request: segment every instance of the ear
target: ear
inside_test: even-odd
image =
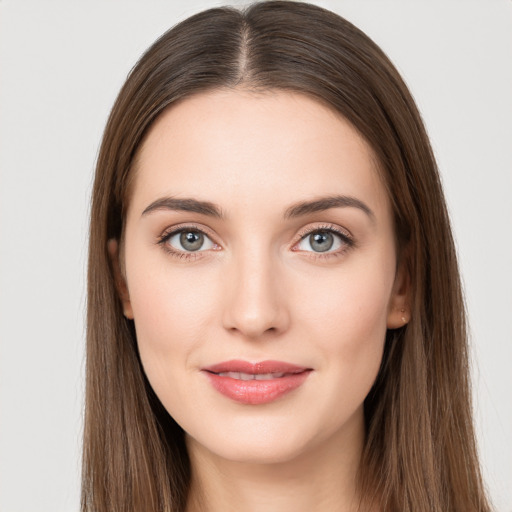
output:
[[[410,276],[407,266],[404,261],[398,268],[396,274],[392,292],[388,306],[387,327],[389,329],[396,329],[405,326],[409,321],[411,317],[410,304]]]
[[[119,249],[119,242],[115,239],[109,239],[107,247],[111,260],[115,280],[116,288],[123,306],[123,312],[125,317],[132,320],[134,317],[126,281],[121,268]]]

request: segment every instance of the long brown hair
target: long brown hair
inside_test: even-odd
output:
[[[375,43],[344,19],[319,7],[299,2],[271,1],[252,5],[248,9],[214,8],[193,16],[168,31],[149,48],[131,72],[116,101],[106,127],[98,159],[92,201],[89,254],[86,389],[82,495],[82,512],[151,511],[184,511],[191,473],[182,430],[166,412],[148,383],[140,363],[133,324],[123,316],[107,249],[108,239],[121,239],[134,158],[149,127],[166,108],[182,98],[213,89],[241,87],[258,90],[287,90],[304,93],[328,105],[351,122],[374,149],[392,203],[399,254],[409,271],[411,288],[411,321],[406,327],[388,331],[380,373],[365,403],[366,440],[359,471],[360,493],[384,511],[455,511],[466,512],[490,510],[483,488],[472,425],[465,313],[453,239],[436,165],[423,123],[410,93],[393,65]]]

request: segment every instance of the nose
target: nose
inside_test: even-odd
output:
[[[228,331],[242,335],[247,338],[254,339],[261,338],[270,334],[277,335],[287,330],[290,320],[290,316],[280,269],[279,262],[262,253],[258,254],[253,253],[244,257],[235,258],[225,276],[225,287],[223,297],[223,325]]]

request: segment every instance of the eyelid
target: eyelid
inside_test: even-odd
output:
[[[294,245],[305,237],[313,232],[320,231],[330,231],[340,235],[347,239],[353,240],[353,235],[345,228],[343,228],[334,224],[326,223],[322,223],[318,224],[309,224],[301,229],[297,234],[297,238]]]
[[[215,233],[207,227],[199,224],[193,223],[186,223],[186,222],[170,226],[164,229],[158,237],[159,241],[179,232],[188,230],[201,232],[206,235],[210,238],[215,238]]]

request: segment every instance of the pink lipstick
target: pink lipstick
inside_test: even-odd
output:
[[[202,371],[206,374],[214,388],[225,396],[240,403],[254,405],[269,403],[281,397],[302,385],[313,369],[278,361],[263,361],[255,364],[239,360],[231,360],[203,368]]]

